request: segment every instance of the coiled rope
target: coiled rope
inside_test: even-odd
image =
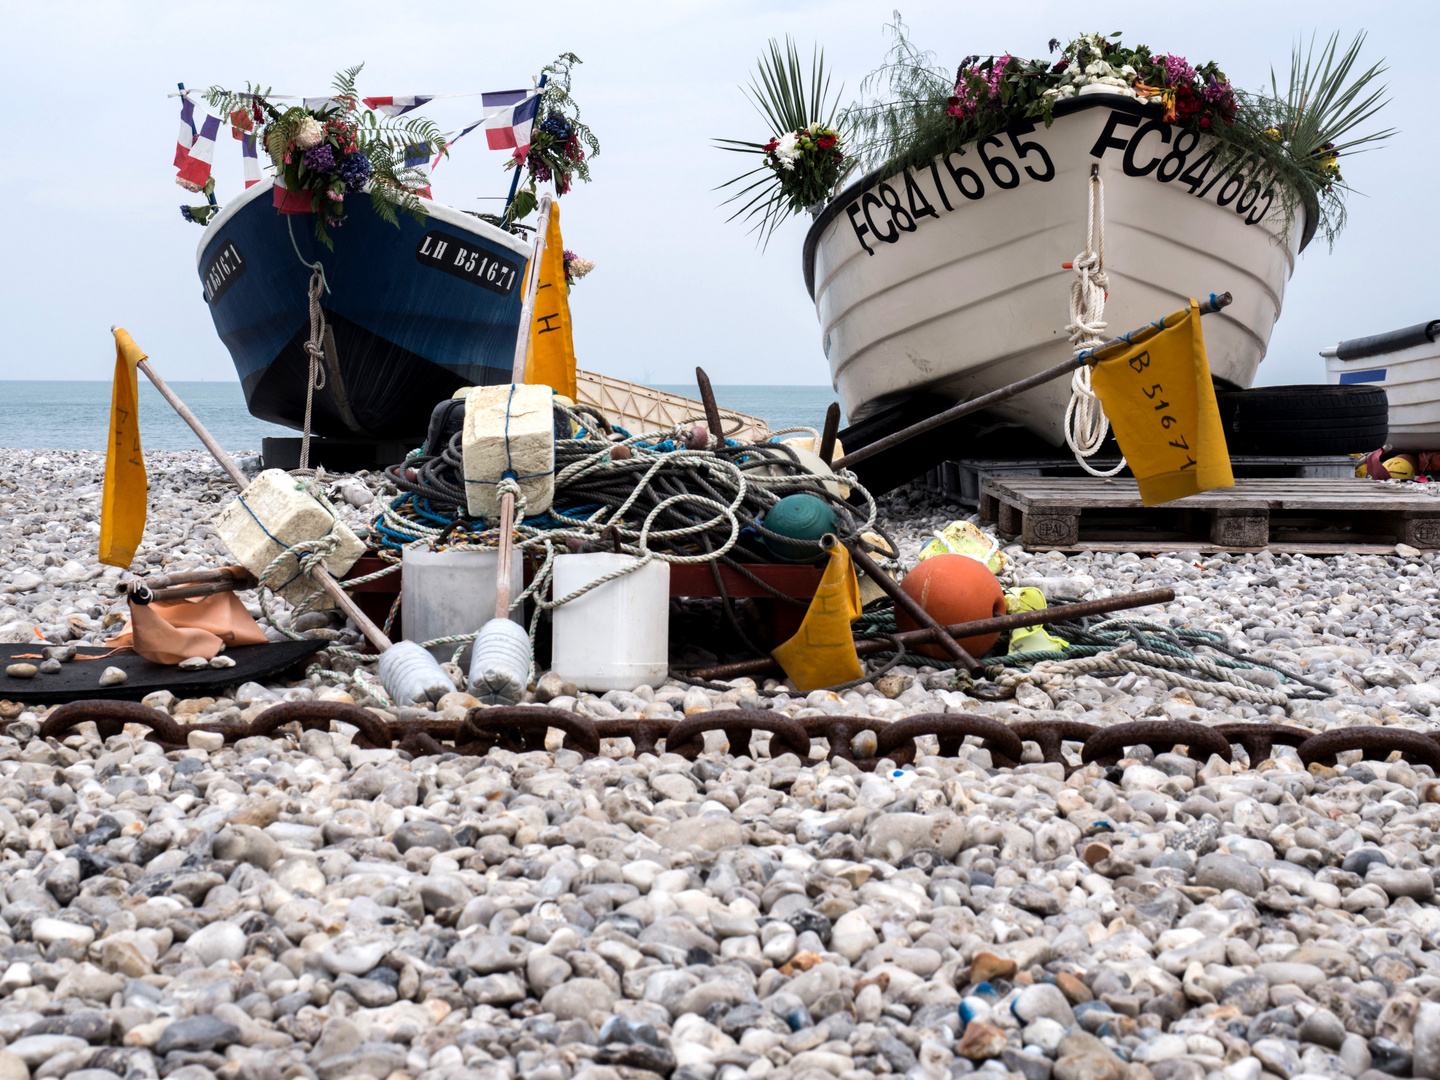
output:
[[[824,499],[835,514],[837,536],[850,540],[869,530],[881,535],[876,502],[852,474],[844,471],[834,478],[859,494],[860,507],[827,489],[824,479],[805,470],[793,448],[777,443],[727,444],[706,451],[685,448],[686,425],[633,435],[620,430],[618,441],[605,435],[599,417],[587,407],[556,404],[561,427],[572,426],[575,437],[556,440],[556,493],[549,510],[525,520],[518,504],[514,543],[540,563],[531,584],[512,598],[512,608],[528,599],[535,602],[529,630],[533,646],[540,615],[657,560],[677,564],[724,564],[755,581],[746,564],[774,562],[764,546],[767,540],[783,542],[790,551],[808,548],[821,555],[819,541],[795,541],[764,528],[763,517],[783,496],[803,492]],[[493,524],[469,518],[464,484],[462,435],[458,433],[436,453],[413,455],[385,472],[400,493],[372,522],[371,538],[390,567],[344,583],[354,585],[397,571],[406,547],[454,550],[494,549],[499,537]],[[562,598],[552,596],[555,555],[581,550],[614,550],[636,559]],[[456,644],[456,662],[474,633],[436,639],[423,645]],[[731,620],[735,617],[721,585],[721,600]],[[398,599],[386,624],[388,630],[398,609]]]
[[[1107,325],[1103,318],[1109,278],[1104,270],[1105,232],[1104,190],[1098,167],[1092,167],[1089,186],[1086,249],[1074,258],[1072,265],[1076,275],[1070,290],[1070,321],[1066,328],[1075,355],[1102,343]],[[1127,466],[1124,458],[1110,471],[1099,471],[1088,462],[1102,447],[1110,427],[1101,402],[1092,390],[1090,365],[1086,364],[1073,371],[1071,382],[1072,393],[1064,418],[1065,438],[1077,461],[1089,474],[1099,477],[1114,477]]]

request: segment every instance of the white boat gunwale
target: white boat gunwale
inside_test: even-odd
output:
[[[466,231],[507,248],[527,259],[532,251],[532,243],[465,212],[435,201],[422,199],[421,203],[429,218]],[[196,258],[197,271],[203,267],[206,250],[227,222],[253,201],[270,194],[274,185],[274,177],[266,177],[233,199],[227,200],[206,226],[197,247]],[[311,220],[311,215],[295,215],[303,218],[308,224]],[[313,233],[313,222],[305,226]]]
[[[814,269],[816,250],[826,229],[850,202],[884,181],[900,175],[882,166],[872,170],[831,198],[814,220],[806,235],[802,250],[803,275],[810,298],[815,300]],[[1053,111],[1055,119],[1098,106],[1155,119],[1163,116],[1163,108],[1157,103],[1142,102],[1122,94],[1096,93],[1073,97],[1057,103]],[[1313,238],[1319,223],[1319,203],[1311,192],[1302,193],[1302,201],[1305,211],[1305,221],[1297,254],[1305,249]],[[1039,123],[1027,120],[1024,124]]]

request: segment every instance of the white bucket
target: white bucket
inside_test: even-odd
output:
[[[402,597],[401,620],[405,639],[414,642],[475,633],[495,615],[497,554],[494,550],[478,551],[432,551],[422,547],[405,549],[402,560]],[[523,571],[521,551],[514,549],[512,564],[512,599],[521,589]],[[431,646],[430,652],[441,662],[449,662],[454,655],[456,644]],[[511,612],[512,621],[522,623],[520,608]],[[469,646],[461,659],[462,669],[468,664]]]
[[[668,675],[669,564],[656,560],[632,573],[603,584],[553,611],[552,668],[563,678],[588,691],[631,690],[643,684],[658,687]],[[602,552],[559,555],[554,562],[553,595],[557,600],[615,570],[636,564],[635,556]]]

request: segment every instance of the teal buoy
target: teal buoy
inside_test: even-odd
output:
[[[784,497],[767,512],[763,524],[770,531],[795,540],[819,541],[825,534],[834,532],[836,528],[835,513],[826,501],[814,495],[799,493]],[[767,547],[774,556],[784,561],[797,563],[818,561],[825,557],[825,552],[767,539]]]

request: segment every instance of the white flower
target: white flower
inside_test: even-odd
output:
[[[307,116],[300,122],[294,137],[294,144],[297,149],[307,150],[318,145],[324,139],[324,127],[313,117]]]
[[[1134,79],[1137,75],[1137,71],[1133,66],[1126,64],[1119,69],[1118,74],[1123,77],[1129,79]]]
[[[800,155],[797,134],[789,133],[780,138],[774,152],[778,161],[782,167],[789,171],[793,171],[795,162]]]

